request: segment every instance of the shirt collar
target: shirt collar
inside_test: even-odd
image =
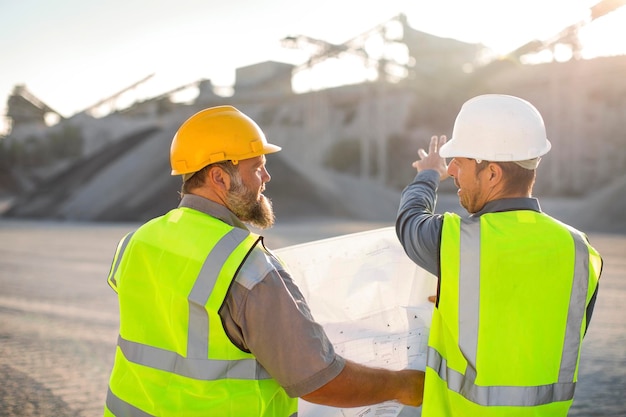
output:
[[[224,206],[208,199],[194,194],[184,194],[179,204],[179,208],[184,207],[199,211],[216,218],[232,226],[247,230],[249,229],[246,226],[237,216]]]
[[[531,210],[541,212],[541,209],[538,200],[535,198],[505,198],[488,202],[479,212],[470,215],[470,217],[478,217],[484,214],[498,212],[520,210]]]

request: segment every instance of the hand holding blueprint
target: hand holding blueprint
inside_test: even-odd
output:
[[[408,368],[424,370],[426,362],[426,351],[433,306],[426,298],[436,293],[436,277],[414,264],[405,254],[392,227],[379,229],[336,237],[283,248],[275,252],[285,263],[303,293],[316,320],[323,325],[337,352],[344,357],[365,365],[397,370]],[[420,415],[420,408],[406,407],[393,401],[373,406],[341,409],[312,404],[299,400],[299,417],[350,417],[371,416],[388,417]]]

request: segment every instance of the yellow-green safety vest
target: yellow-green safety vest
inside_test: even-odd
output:
[[[240,228],[233,227],[213,217],[182,206],[148,222],[122,239],[118,246],[107,281],[118,294],[120,318],[120,331],[105,406],[104,416],[182,416],[187,417],[202,416],[229,417],[256,416],[286,417],[297,414],[297,399],[290,398],[284,390],[250,354],[241,350],[230,341],[224,329],[218,312],[234,278],[247,256],[259,242],[260,237]]]
[[[447,212],[444,216],[440,254],[441,274],[438,304],[435,309],[430,331],[422,417],[491,417],[500,416],[515,417],[566,416],[572,403],[577,377],[581,343],[586,329],[586,309],[594,293],[601,271],[601,258],[582,233],[542,213],[529,210],[520,210],[485,214],[477,218],[463,218]]]

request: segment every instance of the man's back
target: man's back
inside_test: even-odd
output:
[[[581,338],[586,328],[585,313],[595,289],[601,260],[581,234],[544,214],[529,210],[490,213],[467,219],[449,213],[444,216],[441,243],[441,283],[430,340],[429,363],[434,365],[427,372],[424,407],[424,416],[436,414],[446,408],[454,416],[473,415],[566,415],[573,399]]]

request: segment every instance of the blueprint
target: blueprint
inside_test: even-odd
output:
[[[303,293],[316,320],[323,325],[337,352],[344,357],[363,364],[397,370],[408,368],[425,370],[426,351],[433,306],[426,298],[436,293],[436,278],[412,262],[406,255],[397,238],[393,227],[379,229],[320,240],[279,249],[274,252],[286,265]],[[406,407],[396,402],[389,402],[372,406],[342,409],[317,405],[299,400],[299,417],[355,417],[368,416],[389,417],[420,416],[420,408]]]

